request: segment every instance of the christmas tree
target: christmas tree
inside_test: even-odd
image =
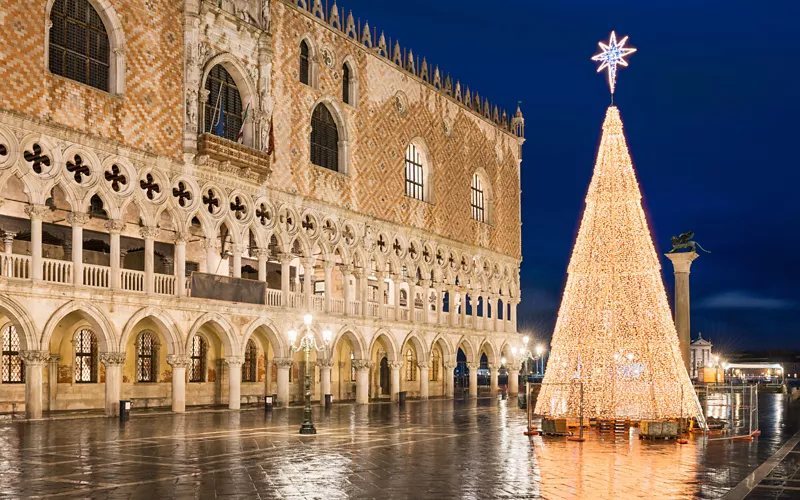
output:
[[[659,259],[655,251],[641,202],[641,194],[629,153],[618,108],[612,105],[607,110],[594,172],[587,194],[584,214],[568,268],[568,277],[553,336],[550,355],[542,387],[536,403],[535,414],[553,417],[563,416],[572,417],[611,418],[659,419],[698,416],[699,411],[694,391],[681,357],[678,338],[661,276]]]

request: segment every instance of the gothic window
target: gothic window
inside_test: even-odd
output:
[[[342,78],[343,82],[343,90],[342,99],[344,103],[351,105],[353,104],[350,94],[351,84],[350,82],[351,74],[349,65],[346,62],[343,66]]]
[[[190,382],[204,382],[206,378],[206,363],[207,345],[205,339],[196,334],[192,339],[192,343],[190,355]]]
[[[416,381],[416,373],[415,360],[413,352],[411,349],[407,350],[405,362],[406,366],[406,381]]]
[[[110,42],[103,21],[88,0],[55,0],[50,15],[52,25],[49,38],[49,69],[53,73],[107,92],[110,91]]]
[[[157,381],[157,371],[156,364],[158,347],[155,335],[151,332],[142,332],[137,341],[137,382],[144,383],[153,383]]]
[[[299,76],[300,82],[306,85],[310,85],[310,50],[307,42],[305,40],[301,42],[300,47]]]
[[[354,362],[355,358],[354,357],[354,352],[351,351],[350,356],[350,381],[352,382],[356,382],[356,370]]]
[[[258,353],[256,345],[254,341],[250,339],[247,344],[244,361],[242,368],[242,382],[257,382],[257,375]]]
[[[441,362],[441,358],[438,350],[434,349],[432,353],[431,359],[430,376],[430,381],[437,381],[439,377],[439,366]]]
[[[20,357],[20,341],[16,326],[10,325],[4,328],[2,335],[2,383],[24,383],[24,365]]]
[[[102,199],[97,195],[93,195],[90,200],[90,204],[89,211],[90,216],[98,218],[108,218],[107,212],[104,207],[104,203]]]
[[[471,210],[473,219],[480,222],[486,222],[485,213],[484,190],[482,182],[478,174],[473,175],[471,190]]]
[[[216,65],[210,72],[206,80],[205,88],[209,93],[205,106],[204,113],[205,121],[203,130],[231,141],[238,141],[240,131],[243,124],[243,109],[241,97],[235,82],[226,69],[221,65]]]
[[[408,146],[405,157],[405,195],[423,201],[424,197],[425,180],[424,175],[423,160],[417,146],[412,143]]]
[[[311,123],[312,127],[310,139],[311,147],[310,155],[312,164],[335,171],[339,171],[339,133],[336,122],[327,106],[323,104],[319,104],[313,112]]]
[[[75,383],[97,383],[97,339],[94,333],[88,329],[81,329],[76,334],[74,339],[75,361]]]

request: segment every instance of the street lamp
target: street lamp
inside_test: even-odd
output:
[[[528,349],[529,337],[525,335],[522,339],[523,343],[523,347],[517,351],[517,347],[512,347],[512,353],[519,359],[525,361],[525,385],[526,389],[525,398],[525,402],[528,418],[528,427],[524,434],[529,436],[539,434],[532,428],[532,422],[533,418],[532,407],[529,400],[530,396],[530,389],[531,361],[538,362],[542,357],[544,349],[541,345],[537,345],[534,352]]]
[[[312,420],[311,400],[310,354],[312,350],[321,351],[327,351],[328,346],[332,338],[332,332],[326,328],[322,333],[324,344],[323,346],[318,346],[311,329],[313,318],[311,314],[305,314],[304,319],[305,333],[297,345],[298,333],[294,328],[289,330],[288,335],[291,351],[296,352],[301,350],[305,352],[305,398],[304,419],[300,429],[300,434],[309,435],[316,434],[316,429]]]

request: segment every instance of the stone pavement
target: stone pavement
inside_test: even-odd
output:
[[[568,442],[562,438],[524,438],[524,413],[505,401],[490,400],[409,402],[404,409],[387,403],[365,406],[336,405],[330,412],[314,408],[319,435],[301,438],[297,432],[303,414],[300,408],[281,409],[266,415],[262,409],[191,412],[183,415],[140,413],[126,423],[100,418],[0,423],[0,498],[89,498],[96,499],[243,498],[335,499],[342,498],[486,499],[503,498],[590,499],[661,498],[718,498],[736,486],[785,443],[797,429],[778,399],[765,400],[762,407],[776,418],[762,417],[762,437],[752,443],[690,441],[690,445],[643,441],[605,442],[591,434],[585,443]],[[785,481],[800,468],[800,454],[789,453],[769,477]],[[759,496],[766,488],[756,487],[748,498],[776,498]]]

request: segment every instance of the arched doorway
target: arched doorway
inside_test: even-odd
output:
[[[379,385],[380,385],[381,395],[390,395],[390,371],[387,358],[385,355],[380,362]]]
[[[479,392],[481,391],[487,394],[489,394],[490,387],[491,383],[491,370],[489,366],[488,357],[486,353],[482,351],[481,355],[478,373],[478,380]]]
[[[469,368],[467,365],[467,357],[463,350],[460,347],[457,352],[456,367],[454,370],[454,385],[456,389],[467,390],[469,386]]]

